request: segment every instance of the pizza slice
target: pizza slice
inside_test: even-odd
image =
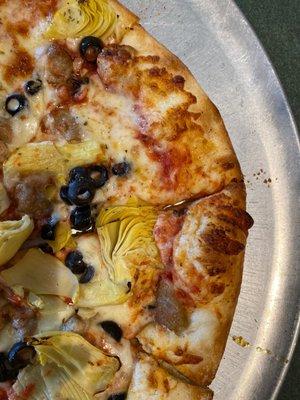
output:
[[[6,400],[46,399],[76,400],[140,398],[155,399],[212,399],[212,392],[207,387],[214,377],[223,353],[239,292],[247,234],[253,222],[246,212],[245,186],[238,161],[219,113],[184,64],[143,29],[137,17],[116,0],[1,0],[0,5],[0,160],[1,164],[0,201],[0,397]]]

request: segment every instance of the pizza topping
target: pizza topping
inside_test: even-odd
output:
[[[17,93],[16,93],[7,97],[5,104],[5,108],[8,113],[12,116],[16,115],[18,113],[28,106],[28,102],[25,96],[21,94]]]
[[[165,279],[162,279],[159,283],[157,291],[157,298],[154,311],[155,321],[178,334],[180,334],[189,324],[187,313],[185,309],[181,303],[176,297],[174,289],[172,284]]]
[[[93,227],[93,221],[91,213],[91,209],[90,206],[79,206],[81,207],[77,207],[71,212],[70,219],[72,228],[78,231],[85,232],[90,231]]]
[[[31,194],[37,196],[47,184],[47,180],[51,181],[52,178],[59,187],[64,183],[69,170],[79,165],[97,162],[103,158],[103,151],[97,142],[90,140],[79,143],[65,144],[58,144],[49,142],[31,143],[19,148],[3,165],[4,181],[6,186],[10,188],[20,181],[20,175],[25,175],[32,174],[25,178],[17,186],[23,187],[26,181],[26,192],[34,192]],[[40,198],[39,201],[32,201],[31,205],[32,209],[40,209],[43,203]],[[27,202],[22,209],[26,208]],[[33,197],[27,194],[25,196]]]
[[[0,275],[10,287],[17,285],[29,290],[38,295],[39,294],[54,295],[72,299],[73,300],[76,298],[78,289],[78,283],[77,279],[66,266],[56,258],[37,249],[30,249],[15,265],[1,272]]]
[[[75,117],[65,108],[56,108],[50,112],[46,117],[44,122],[47,130],[54,136],[54,139],[58,139],[61,137],[65,139],[69,142],[79,142],[81,139],[81,129],[79,124]]]
[[[42,81],[39,79],[35,80],[30,80],[26,82],[24,87],[25,91],[28,95],[32,96],[36,94],[41,90],[42,86]]]
[[[47,243],[42,243],[44,244],[39,245],[39,249],[43,251],[44,253],[52,255],[54,254],[53,248]]]
[[[123,162],[113,165],[112,169],[112,173],[117,176],[121,176],[120,177],[127,175],[130,171],[131,169],[131,165],[127,162]]]
[[[62,186],[60,190],[60,197],[62,201],[68,205],[72,205],[72,202],[69,200],[68,195],[68,188],[69,190],[68,186]]]
[[[76,400],[89,400],[97,393],[105,390],[112,380],[119,367],[119,362],[117,358],[105,355],[102,351],[92,345],[79,335],[71,332],[47,332],[42,335],[34,337],[28,341],[35,349],[37,355],[33,364],[28,366],[21,371],[16,382],[12,387],[17,396],[22,393],[24,386],[33,385],[32,397],[37,399],[44,398],[68,398]]]
[[[4,382],[8,381],[12,379],[15,379],[18,373],[18,370],[13,369],[9,363],[7,356],[6,357],[5,353],[1,352],[0,355],[0,382]],[[3,398],[6,399],[7,397]],[[1,391],[0,393],[1,395]],[[1,396],[0,398],[1,400]]]
[[[86,284],[92,280],[95,274],[95,270],[93,266],[89,265],[87,266],[86,266],[85,270],[79,280],[79,283],[82,284]]]
[[[46,79],[48,83],[55,86],[65,84],[72,75],[73,69],[73,61],[70,55],[59,45],[53,42],[49,47],[46,54]]]
[[[57,219],[51,218],[50,218],[46,224],[42,226],[41,233],[41,235],[42,239],[51,241],[55,240],[55,233],[58,223]]]
[[[26,342],[22,341],[14,344],[8,353],[8,360],[11,365],[15,369],[21,369],[23,368],[31,362],[32,362],[35,355],[35,351],[33,346],[29,345]]]
[[[10,143],[11,143],[13,136],[13,131],[10,118],[5,118],[0,116],[0,140],[7,144]]]
[[[70,183],[68,189],[68,199],[75,205],[80,206],[87,205],[91,203],[94,197],[95,193],[95,189],[93,183],[89,180],[83,179],[79,179],[81,180],[75,180],[71,182]]]
[[[123,335],[122,329],[120,328],[118,324],[113,321],[111,321],[107,320],[100,323],[101,326],[105,332],[106,332],[118,342],[120,342],[121,339]]]
[[[93,36],[87,36],[81,40],[80,45],[80,52],[82,56],[86,61],[91,62],[96,62],[98,55],[102,50],[104,46],[103,42],[98,38]]]
[[[67,256],[65,260],[65,265],[75,274],[81,274],[85,271],[86,267],[86,265],[84,261],[83,260],[83,255],[78,251],[71,251]]]
[[[39,174],[33,174],[23,178],[16,186],[14,190],[14,196],[17,202],[17,211],[22,214],[27,214],[35,218],[40,220],[51,213],[52,205],[47,195],[46,188],[51,184],[52,180],[48,175]],[[25,165],[21,165],[20,167],[25,167]]]
[[[97,37],[106,38],[113,33],[117,20],[117,16],[114,10],[106,0],[91,0],[87,1],[69,0],[64,2],[62,6],[55,14],[51,24],[46,34],[47,37],[53,39],[79,38],[84,36],[91,35]]]
[[[0,222],[0,265],[3,265],[7,262],[14,256],[25,241],[29,237],[32,232],[34,227],[32,221],[27,214],[21,220],[17,221],[6,221]]]
[[[94,187],[98,189],[99,188],[103,187],[108,180],[109,178],[108,171],[106,167],[102,165],[93,165],[95,166],[90,166],[88,170],[91,179],[92,179]]]
[[[125,392],[123,393],[113,394],[108,397],[108,400],[125,400],[127,396],[127,393]]]

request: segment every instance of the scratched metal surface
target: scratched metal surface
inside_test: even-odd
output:
[[[300,155],[296,129],[279,82],[264,52],[247,22],[232,0],[123,0],[125,4],[139,15],[145,27],[185,62],[221,111],[243,169],[248,189],[248,209],[256,221],[249,237],[242,288],[236,313],[224,357],[213,385],[216,400],[268,400],[275,399],[288,364],[295,341],[299,315],[300,263]],[[243,349],[232,340],[232,335],[241,336],[252,345]]]

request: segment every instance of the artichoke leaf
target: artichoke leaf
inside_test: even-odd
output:
[[[53,364],[62,369],[68,378],[80,383],[81,388],[91,395],[101,391],[105,390],[119,368],[119,362],[116,358],[105,355],[102,351],[92,345],[81,336],[72,332],[47,332],[35,337],[32,341],[36,351],[38,362],[43,366],[49,364]]]
[[[55,178],[57,185],[61,185],[65,183],[66,177],[69,170],[76,166],[81,165],[90,164],[103,159],[103,150],[100,144],[90,140],[85,142],[70,144],[56,144],[51,142],[29,143],[20,148],[10,156],[8,160],[3,164],[4,184],[9,188],[13,187],[20,179],[20,176],[25,176],[29,174],[40,173],[47,173]]]
[[[32,221],[28,215],[24,215],[21,220],[15,221],[6,221],[0,222],[0,266],[5,264],[7,262],[14,256],[25,241],[30,235],[34,229],[34,225]]]
[[[54,15],[50,25],[48,29],[45,33],[46,38],[53,39],[80,38],[80,37],[92,35],[104,39],[110,36],[114,31],[117,21],[117,16],[114,10],[106,0],[95,0],[83,1],[81,2],[77,0],[65,0],[61,6]]]
[[[22,396],[25,391],[29,392],[28,397],[29,395],[31,400],[52,400],[49,394],[41,373],[41,365],[29,365],[21,370],[16,381],[13,386],[14,393],[18,396]]]
[[[61,400],[92,400],[93,396],[89,395],[75,380],[70,378],[63,369],[54,364],[49,363],[44,366],[41,366],[41,374],[46,386],[50,396],[50,399],[53,400],[58,398]]]
[[[29,290],[38,295],[40,294],[60,296],[75,301],[78,290],[78,281],[75,275],[60,261],[55,257],[45,253],[38,249],[30,249],[20,261],[19,261],[12,267],[2,271],[0,275],[10,287],[17,285],[19,285]]]
[[[107,270],[103,262],[102,253],[98,236],[95,234],[86,234],[76,239],[77,243],[77,248],[83,256],[85,263],[93,266],[95,271],[95,275],[89,283],[81,284],[79,286],[79,293],[76,306],[85,307],[96,307],[111,304],[118,304],[126,301],[129,295],[128,283],[131,279],[130,274],[125,280],[123,284],[117,284],[115,281],[111,280]]]
[[[10,204],[9,198],[7,194],[6,190],[3,184],[1,182],[0,185],[0,214],[1,214],[6,210],[7,210]]]

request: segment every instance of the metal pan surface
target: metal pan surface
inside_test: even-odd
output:
[[[251,231],[247,249],[243,283],[238,305],[224,356],[213,386],[216,400],[271,400],[275,399],[287,368],[296,340],[299,321],[300,261],[300,163],[299,143],[295,126],[285,97],[273,68],[251,28],[233,1],[228,0],[122,0],[126,5],[140,16],[143,26],[185,62],[221,112],[243,169],[248,191],[248,210],[254,218],[255,224]]]

